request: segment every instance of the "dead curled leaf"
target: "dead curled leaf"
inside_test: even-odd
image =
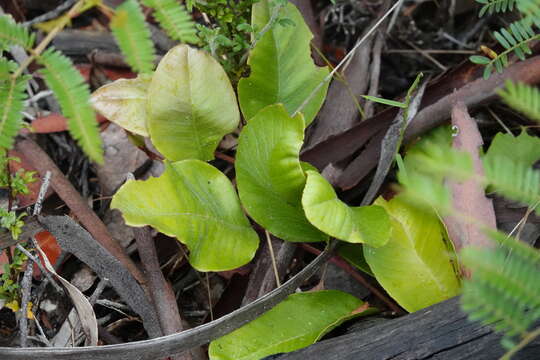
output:
[[[91,101],[95,109],[112,122],[135,134],[148,137],[147,125],[147,113],[146,109],[147,101],[147,90],[151,80],[151,76],[145,75],[141,75],[135,79],[119,79],[114,82],[101,87],[92,94]]]
[[[80,320],[83,330],[86,335],[85,346],[97,346],[98,338],[97,320],[92,306],[86,297],[74,286],[68,281],[56,273],[43,250],[38,245],[37,249],[39,252],[40,257],[45,268],[59,280],[67,291],[72,300]]]
[[[493,244],[484,232],[482,228],[489,228],[496,229],[496,220],[492,200],[486,197],[483,185],[476,176],[462,181],[447,179],[446,183],[451,192],[453,209],[461,216],[445,216],[443,220],[445,224],[450,238],[457,252],[465,246],[491,247]],[[481,160],[479,156],[479,149],[484,143],[475,121],[470,116],[464,103],[458,102],[452,107],[452,124],[457,132],[452,145],[455,149],[468,152],[472,159],[475,174],[482,177],[484,172]]]

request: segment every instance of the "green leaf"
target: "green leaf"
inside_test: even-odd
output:
[[[528,135],[524,129],[518,137],[510,134],[497,133],[483,159],[486,161],[491,161],[490,159],[501,156],[505,156],[513,161],[520,162],[528,166],[532,166],[540,157],[540,138]]]
[[[306,179],[299,157],[299,152],[303,143],[304,131],[304,122],[301,113],[291,119],[283,105],[278,104],[269,106],[260,111],[243,129],[239,141],[235,165],[239,195],[242,203],[251,217],[270,232],[283,240],[298,242],[326,241],[327,237],[310,224],[306,218],[301,203],[301,199]]]
[[[214,152],[223,136],[233,131],[238,125],[240,118],[236,97],[230,82],[224,70],[215,59],[204,51],[192,48],[186,45],[179,45],[170,50],[163,58],[158,66],[148,89],[148,129],[153,143],[160,152],[168,159],[172,161],[188,159],[213,160]]]
[[[159,22],[162,27],[172,39],[187,43],[196,44],[198,41],[196,34],[195,23],[184,7],[175,0],[143,0],[142,3],[147,6],[152,7],[155,11],[154,16]]]
[[[293,4],[287,3],[281,13],[294,22],[296,26],[272,26],[256,44],[248,59],[248,63],[251,67],[250,77],[241,79],[238,85],[239,101],[244,117],[248,122],[260,110],[270,104],[283,103],[289,114],[293,114],[324,79],[328,73],[328,69],[315,66],[311,57],[310,42],[313,37],[301,14]],[[273,8],[268,0],[263,0],[253,5],[252,20],[252,26],[262,30],[272,17]],[[310,124],[319,110],[325,98],[328,85],[327,82],[312,98],[302,111],[306,120],[306,126]]]
[[[96,110],[110,121],[135,134],[147,137],[149,136],[147,128],[147,91],[152,77],[148,75],[142,74],[135,79],[119,79],[111,83],[105,85],[96,90],[92,95],[91,100],[92,104]]]
[[[486,65],[490,63],[491,61],[490,59],[484,56],[473,55],[475,56],[470,56],[469,59],[472,63],[483,65]]]
[[[353,266],[367,274],[374,277],[374,275],[366,261],[364,256],[363,249],[363,244],[341,243],[337,250],[339,255]]]
[[[459,282],[450,260],[447,248],[443,240],[443,229],[435,214],[422,211],[407,204],[402,199],[400,195],[387,202],[380,197],[375,204],[385,207],[391,218],[393,230],[390,240],[385,246],[375,248],[365,245],[364,250],[365,258],[376,278],[386,291],[403,307],[411,313],[459,294]]]
[[[26,98],[26,89],[28,81],[28,77],[24,76],[17,79],[12,79],[4,81],[0,81],[0,152],[3,153],[2,149],[11,149],[15,137],[22,126],[22,111],[24,108],[24,102]],[[0,174],[5,170],[6,169],[1,169]]]
[[[379,206],[370,206],[350,207],[338,199],[333,187],[318,172],[312,171],[307,171],[307,179],[302,198],[302,203],[307,218],[317,228],[335,238],[352,243],[365,243],[375,247],[383,246],[389,239],[391,228],[390,220],[385,210]]]
[[[166,163],[164,173],[158,178],[154,178],[144,181],[128,181],[117,191],[110,206],[123,212],[126,223],[133,226],[151,225],[166,235],[173,236],[186,245],[190,251],[189,258],[190,264],[199,271],[222,271],[237,268],[249,262],[253,257],[258,246],[258,237],[243,212],[233,187],[227,177],[214,167],[199,160],[186,160],[173,163]]]
[[[99,163],[103,163],[103,155],[102,144],[94,111],[90,104],[90,92],[87,84],[82,76],[79,72],[73,65],[70,59],[60,53],[53,48],[49,48],[38,58],[38,62],[45,66],[45,69],[41,70],[46,83],[54,93],[61,107],[63,114],[68,118],[68,126],[70,133],[90,158]]]
[[[118,44],[128,63],[134,71],[144,73],[150,73],[154,67],[155,50],[151,38],[151,34],[146,24],[144,15],[137,1],[133,0],[127,0],[117,7],[113,18],[110,24],[112,32]]]
[[[366,95],[362,95],[362,97],[368,100],[379,103],[391,106],[402,108],[407,108],[407,104],[400,102],[386,99],[373,96]]]
[[[300,293],[291,295],[285,300],[255,320],[225,336],[211,342],[209,349],[210,360],[258,360],[272,354],[293,351],[305,347],[314,343],[331,330],[345,321],[358,316],[373,313],[373,309],[364,310],[362,301],[349,294],[335,290]]]

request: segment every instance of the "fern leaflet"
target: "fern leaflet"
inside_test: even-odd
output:
[[[159,22],[162,27],[172,39],[182,42],[194,44],[198,43],[198,39],[196,35],[195,23],[184,7],[175,0],[142,0],[143,4],[154,9],[154,16]]]
[[[2,57],[0,57],[0,81],[3,81],[8,80],[11,78],[11,74],[16,70],[17,66],[18,65],[14,62]]]
[[[529,117],[529,118],[540,122],[540,91],[535,87],[529,86],[522,83],[515,83],[509,80],[506,81],[505,88],[498,91],[498,93],[502,98],[505,103]]]
[[[517,3],[517,7],[522,14],[525,15],[525,19],[534,24],[538,27],[540,27],[540,3],[536,0],[519,0]]]
[[[493,324],[496,331],[505,332],[505,340],[503,344],[513,346],[511,338],[517,336],[526,336],[532,324],[540,319],[540,252],[524,243],[507,237],[503,234],[492,232],[491,237],[498,241],[499,247],[495,249],[481,249],[467,248],[462,251],[461,256],[462,262],[473,271],[472,279],[464,282],[463,293],[461,300],[462,308],[469,313],[470,319],[481,321],[486,324]]]
[[[145,22],[144,16],[138,3],[134,0],[128,0],[121,5],[117,7],[115,14],[111,22],[111,30],[127,62],[133,70],[142,73],[150,73],[154,67],[153,61],[155,52],[153,44],[151,40],[151,34]]]
[[[493,12],[500,13],[513,10],[516,0],[476,0],[477,3],[483,4],[482,8],[480,9],[479,16],[480,17],[484,16],[487,12],[490,16]]]
[[[499,192],[504,196],[517,201],[533,206],[540,200],[540,171],[535,170],[526,164],[518,161],[514,161],[505,156],[494,156],[484,158],[483,163],[487,182],[493,186],[497,192]]]
[[[14,138],[17,134],[22,125],[22,112],[26,98],[26,88],[29,77],[25,76],[16,79],[12,78],[4,81],[0,81],[0,148],[9,149],[12,147]]]
[[[502,28],[498,31],[494,31],[493,35],[498,42],[506,49],[499,54],[495,53],[493,58],[489,58],[484,56],[471,56],[470,61],[479,64],[485,65],[484,74],[484,78],[488,79],[493,69],[500,73],[508,66],[508,55],[514,53],[520,60],[524,60],[526,56],[532,54],[529,44],[533,41],[540,39],[540,34],[536,34],[532,27],[532,23],[529,21],[521,20],[513,23],[507,28]]]
[[[101,141],[97,125],[95,113],[90,104],[90,92],[86,83],[80,74],[73,66],[71,60],[52,48],[48,48],[37,60],[46,67],[42,71],[46,82],[49,87],[54,93],[62,109],[62,111],[68,120],[68,127],[71,134],[77,141],[87,155],[93,160],[101,164],[103,160]]]
[[[31,34],[26,28],[21,25],[16,23],[10,16],[4,15],[0,15],[0,51],[5,49],[10,46],[18,45],[26,49],[32,48],[35,38],[34,34]]]

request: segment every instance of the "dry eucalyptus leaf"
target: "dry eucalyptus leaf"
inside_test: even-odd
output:
[[[481,226],[496,229],[495,213],[492,201],[485,196],[483,184],[477,178],[472,178],[462,181],[448,180],[447,184],[451,191],[453,207],[456,212],[462,215],[459,219],[453,216],[446,216],[444,220],[449,236],[457,251],[466,246],[473,245],[481,247],[489,247],[493,244],[482,230]],[[485,175],[479,153],[479,149],[483,142],[476,123],[470,116],[464,103],[460,102],[452,108],[452,125],[457,129],[457,133],[453,140],[452,145],[455,149],[468,152],[472,158],[475,173],[480,176]]]

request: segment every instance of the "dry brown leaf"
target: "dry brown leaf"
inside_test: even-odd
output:
[[[494,245],[481,229],[486,227],[496,229],[496,222],[494,208],[491,200],[485,196],[484,188],[477,176],[463,181],[447,180],[447,184],[452,195],[453,208],[461,217],[447,216],[443,219],[448,231],[449,236],[457,252],[465,246],[490,247]],[[467,152],[471,155],[475,174],[481,176],[485,175],[479,155],[479,149],[484,143],[475,121],[470,116],[464,103],[459,101],[452,108],[452,125],[456,127],[457,133],[453,140],[452,146],[456,149]]]

